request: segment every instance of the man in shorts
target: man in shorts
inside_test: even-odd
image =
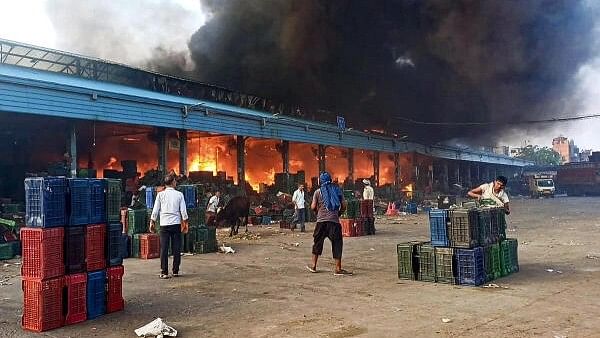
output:
[[[313,235],[314,239],[314,243],[312,249],[312,263],[306,267],[310,272],[317,273],[317,262],[319,257],[322,253],[325,238],[329,238],[332,246],[332,252],[335,263],[334,275],[338,276],[349,275],[353,273],[342,269],[341,261],[343,248],[343,242],[342,231],[339,216],[345,211],[346,205],[340,188],[333,182],[330,173],[324,172],[319,175],[319,181],[320,187],[314,192],[311,208],[317,212],[317,221]]]

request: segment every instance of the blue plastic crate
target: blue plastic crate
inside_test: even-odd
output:
[[[271,216],[262,216],[262,220],[261,224],[264,225],[270,225],[272,220]]]
[[[412,203],[407,203],[406,210],[407,213],[412,214],[417,214],[418,212],[417,205],[418,204],[410,202]]]
[[[449,243],[447,230],[448,214],[447,210],[431,210],[429,213],[430,231],[431,245],[438,247],[448,247]]]
[[[106,293],[105,289],[106,283],[106,270],[99,270],[101,271],[92,272],[88,273],[87,288],[87,318],[92,319],[96,318],[106,313]]]
[[[146,207],[149,209],[153,209],[155,200],[156,198],[156,187],[147,187],[146,190],[145,197]]]
[[[131,256],[131,238],[129,235],[125,234],[121,234],[121,243],[120,241],[121,249],[121,256],[123,259],[132,257]]]
[[[67,222],[67,210],[66,206],[67,200],[67,180],[63,177],[53,177],[39,178],[26,178],[24,182],[25,189],[26,209],[26,225],[30,227],[38,227],[45,228],[65,226]]]
[[[181,186],[177,186],[177,190],[179,190],[184,195],[184,199],[186,203],[186,208],[195,208],[197,207],[197,203],[196,188],[194,185],[179,185]]]
[[[68,202],[69,224],[72,226],[90,224],[91,206],[91,188],[89,179],[68,179],[68,183],[69,187],[68,192],[68,196],[69,204]]]
[[[107,230],[107,256],[108,265],[111,266],[121,265],[123,261],[122,252],[122,227],[121,223],[113,223],[108,225]]]
[[[475,286],[483,284],[486,280],[486,275],[484,263],[484,251],[482,247],[478,247],[471,249],[456,249],[456,259],[458,274],[458,282],[462,285],[473,285]]]
[[[106,196],[107,182],[101,179],[89,179],[90,189],[90,224],[95,224],[106,223]]]

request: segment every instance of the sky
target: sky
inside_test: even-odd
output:
[[[6,39],[57,49],[134,65],[141,66],[159,49],[170,52],[181,52],[189,59],[187,44],[191,35],[207,21],[208,17],[203,11],[199,0],[112,0],[110,8],[95,0],[3,0],[0,15],[0,37]],[[525,132],[508,133],[500,140],[498,145],[520,146],[526,143],[550,146],[553,137],[563,135],[574,140],[581,149],[600,149],[600,119],[591,119],[575,122],[554,124],[542,132],[537,125],[533,125]],[[581,108],[577,111],[556,112],[556,116],[566,116],[598,114],[600,105],[600,56],[581,68],[576,76],[577,91],[574,98]],[[96,39],[98,43],[80,43],[85,39]],[[102,15],[107,20],[90,20]],[[598,30],[598,42],[600,42],[600,24]]]

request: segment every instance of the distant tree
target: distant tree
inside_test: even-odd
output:
[[[553,149],[546,147],[541,147],[529,145],[522,149],[519,155],[515,156],[518,158],[535,162],[536,165],[559,165],[561,161],[561,157],[559,153],[555,152]]]

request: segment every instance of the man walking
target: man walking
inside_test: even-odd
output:
[[[346,203],[343,199],[343,195],[339,187],[333,183],[329,172],[322,172],[319,177],[320,188],[315,191],[311,205],[311,208],[317,212],[317,221],[313,235],[314,239],[314,243],[312,249],[312,264],[306,267],[310,272],[317,273],[317,261],[322,252],[325,238],[329,238],[332,246],[332,252],[335,263],[334,275],[338,276],[349,275],[353,273],[342,269],[341,261],[343,248],[343,242],[341,225],[338,217],[345,211]]]
[[[294,219],[293,221],[294,223],[291,229],[293,232],[299,222],[300,224],[300,231],[305,233],[305,203],[304,188],[304,184],[299,184],[298,189],[293,193],[292,202],[294,203],[295,211]]]
[[[157,194],[153,210],[151,215],[150,230],[152,233],[156,226],[156,220],[160,215],[160,248],[161,270],[160,278],[165,279],[169,278],[168,271],[168,251],[170,244],[173,255],[173,276],[178,278],[181,259],[181,232],[187,233],[188,227],[187,221],[188,217],[185,200],[183,194],[175,189],[176,183],[176,176],[172,175],[165,176],[165,190],[158,193]]]
[[[207,206],[205,214],[206,224],[208,226],[215,226],[216,220],[216,215],[217,211],[220,201],[220,191],[216,191],[214,195],[210,198],[208,203]]]

